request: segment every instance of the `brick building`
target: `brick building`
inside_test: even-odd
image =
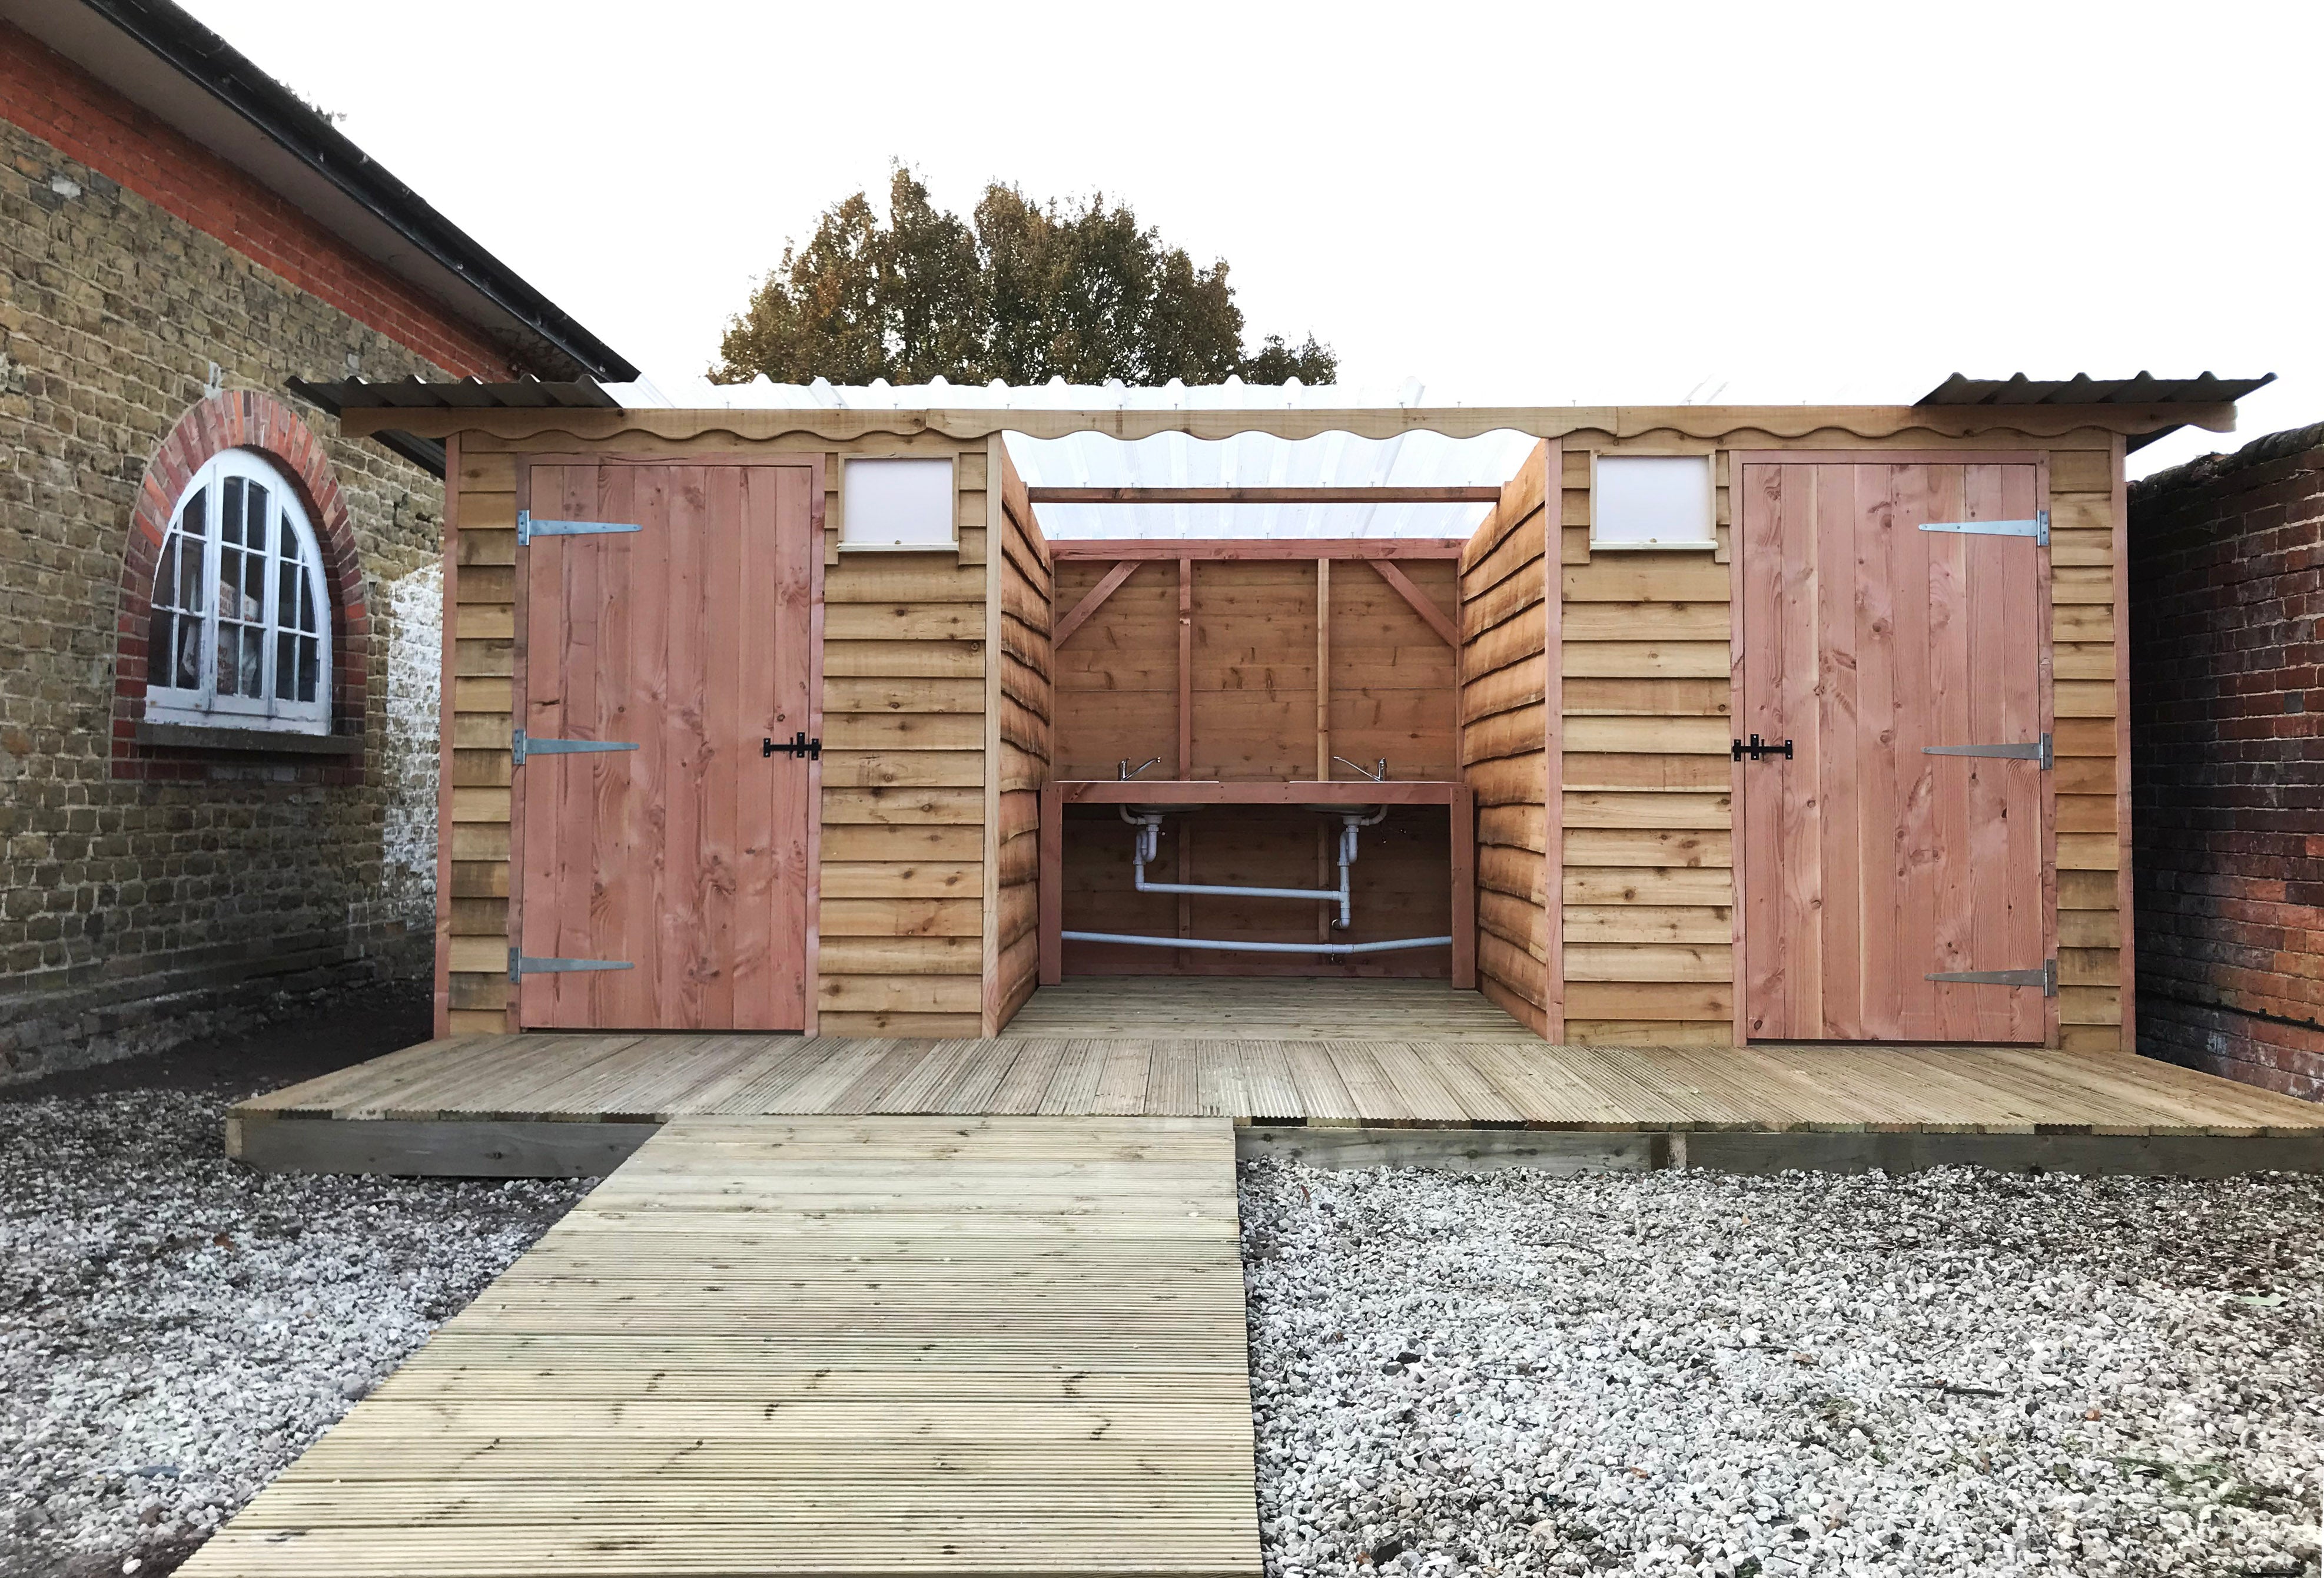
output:
[[[0,305],[0,1080],[164,1046],[261,1014],[284,995],[427,974],[434,905],[438,661],[441,644],[441,448],[400,435],[354,440],[288,386],[297,377],[634,378],[636,371],[362,153],[327,120],[173,5],[156,0],[0,0],[0,246],[9,289]]]
[[[2135,861],[2140,1050],[2310,1099],[2324,1099],[2324,425],[2262,438],[2232,455],[2208,457],[2135,484],[2129,493]]]

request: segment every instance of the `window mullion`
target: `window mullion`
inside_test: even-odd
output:
[[[220,516],[223,506],[222,480],[215,463],[205,468],[209,505],[206,508],[201,553],[203,574],[200,588],[201,640],[198,656],[200,706],[206,712],[214,706],[217,698],[217,651],[219,638],[219,578],[222,572]]]
[[[263,588],[260,606],[261,626],[261,691],[266,715],[271,717],[281,713],[277,697],[276,668],[279,644],[277,606],[279,600],[280,567],[276,553],[282,506],[280,487],[269,486],[261,558]]]

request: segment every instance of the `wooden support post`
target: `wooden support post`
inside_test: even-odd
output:
[[[1455,785],[1449,806],[1452,920],[1452,984],[1456,991],[1477,989],[1474,792],[1467,784]]]
[[[1179,558],[1179,621],[1177,736],[1178,777],[1183,780],[1193,778],[1193,641],[1192,620],[1194,560],[1183,556]],[[1191,852],[1191,833],[1184,817],[1177,824],[1176,881],[1184,885],[1194,882]],[[1178,894],[1175,917],[1177,936],[1185,937],[1193,934],[1192,895]],[[1175,966],[1182,972],[1189,967],[1188,955],[1182,951],[1173,955]]]
[[[1317,591],[1316,604],[1316,640],[1315,778],[1322,781],[1333,778],[1331,742],[1331,559],[1319,558],[1316,561]]]
[[[1560,546],[1562,526],[1563,448],[1559,443],[1548,440],[1538,453],[1544,471],[1544,606],[1545,612],[1544,746],[1545,837],[1543,904],[1545,913],[1543,994],[1545,1039],[1561,1045],[1565,1039],[1563,926],[1563,576]],[[1469,886],[1473,905],[1474,881]]]
[[[1193,726],[1193,641],[1192,619],[1194,562],[1191,558],[1179,558],[1179,645],[1178,649],[1177,763],[1175,778],[1190,780],[1194,776],[1192,757]]]
[[[1063,803],[1058,780],[1051,779],[1042,785],[1040,820],[1038,834],[1038,908],[1039,981],[1044,985],[1056,985],[1062,982],[1062,927]]]

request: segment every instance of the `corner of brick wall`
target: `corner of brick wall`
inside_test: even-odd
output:
[[[2311,1100],[2324,1100],[2324,425],[2264,437],[2232,455],[2206,457],[2133,484],[2129,494],[2131,707],[2140,1052]]]

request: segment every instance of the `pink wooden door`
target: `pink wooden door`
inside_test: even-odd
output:
[[[1743,1002],[1746,1035],[1759,1038],[2042,1043],[2049,1019],[2044,985],[1931,982],[1931,974],[2040,970],[2050,955],[2043,759],[1928,753],[1926,747],[2039,746],[2050,726],[2045,551],[2033,536],[1921,531],[1923,523],[2032,521],[2045,505],[2035,464],[1746,464],[1738,468],[1742,634],[1735,734],[1793,745],[1794,754],[1737,763],[1744,915]]]
[[[520,550],[519,720],[528,735],[527,760],[516,770],[520,1023],[528,1027],[657,1029],[792,1029],[805,1026],[809,816],[816,775],[805,757],[763,753],[762,743],[810,732],[810,621],[819,533],[816,472],[810,466],[595,463],[531,466],[527,506],[535,521],[632,524],[636,532],[540,535]],[[635,751],[558,752],[538,743],[633,743]]]

